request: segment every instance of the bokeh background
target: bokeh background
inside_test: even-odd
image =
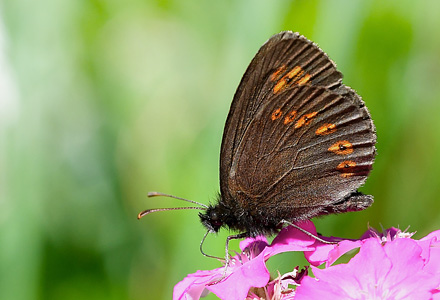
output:
[[[0,8],[0,299],[171,299],[173,286],[187,274],[197,270],[218,267],[219,263],[200,254],[199,243],[205,231],[199,223],[196,211],[159,212],[139,221],[135,217],[143,209],[186,205],[172,199],[146,197],[148,191],[157,190],[206,203],[214,201],[219,190],[218,161],[223,127],[234,92],[248,64],[258,49],[271,35],[283,30],[298,31],[319,44],[337,64],[344,75],[344,83],[356,89],[369,107],[377,128],[378,154],[373,171],[362,191],[375,195],[375,204],[366,211],[322,218],[314,221],[321,234],[357,238],[370,226],[410,228],[419,238],[440,226],[440,1],[385,1],[329,1],[321,0],[285,1],[105,0],[2,0]],[[301,262],[301,256],[284,254],[273,259],[272,268],[288,271]],[[223,256],[226,231],[207,239],[205,251],[214,255]]]

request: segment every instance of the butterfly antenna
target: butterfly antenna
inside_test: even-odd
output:
[[[195,204],[199,205],[207,209],[208,207],[207,205],[191,200],[175,196],[158,192],[149,192],[148,195],[148,197],[152,197],[161,196],[172,198],[184,201]]]
[[[195,201],[182,198],[175,196],[162,193],[158,192],[149,192],[147,197],[163,196],[180,200],[199,205],[200,206],[194,207],[183,207],[167,208],[163,208],[151,209],[145,210],[139,213],[137,217],[139,219],[151,213],[156,212],[162,211],[181,210],[190,209],[203,210],[207,210],[208,206],[204,204]]]
[[[207,209],[203,207],[176,207],[174,208],[165,208],[151,209],[145,210],[139,213],[137,217],[139,219],[151,213],[161,211],[181,210],[190,209],[206,210]]]

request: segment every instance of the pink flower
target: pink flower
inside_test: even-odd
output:
[[[265,293],[269,294],[273,292],[274,288],[286,288],[290,281],[294,279],[293,273],[285,277],[280,277],[279,283],[273,282],[269,284],[270,274],[266,267],[265,263],[270,257],[279,253],[290,251],[310,251],[314,249],[315,239],[292,227],[285,227],[277,236],[269,246],[265,237],[249,238],[241,242],[240,246],[242,253],[238,254],[232,258],[226,270],[226,276],[222,279],[224,267],[208,271],[199,271],[189,275],[175,286],[173,296],[174,300],[184,299],[189,300],[198,299],[210,291],[217,295],[220,299],[246,299],[251,288],[265,288]],[[316,230],[312,222],[308,221],[300,225],[303,229],[316,234]],[[303,274],[297,272],[294,274]]]
[[[317,240],[315,244],[316,247],[314,251],[305,252],[305,257],[313,266],[317,266],[325,262],[327,267],[328,266],[332,265],[339,257],[353,249],[361,247],[362,245],[368,238],[375,237],[383,242],[390,241],[397,237],[411,237],[413,234],[400,231],[399,229],[392,227],[392,228],[385,230],[382,234],[371,228],[364,233],[360,239],[356,240],[351,240],[333,237],[320,237],[329,242],[337,242],[337,244],[333,244],[323,243]]]
[[[343,241],[336,245],[322,245],[318,246],[315,253],[308,253],[315,261],[321,260],[327,263],[327,269],[312,268],[315,278],[305,277],[296,291],[295,300],[308,299],[321,299],[325,298],[338,299],[432,299],[439,296],[437,290],[440,285],[440,232],[435,232],[418,241],[411,239],[409,235],[393,228],[381,235],[369,230],[362,240],[354,241]],[[329,266],[339,257],[347,251],[360,246],[359,253],[346,264]]]
[[[174,299],[198,299],[211,291],[222,299],[275,299],[280,300],[323,299],[428,299],[440,300],[440,229],[419,240],[412,239],[412,234],[392,228],[380,233],[370,229],[358,240],[348,240],[332,237],[320,237],[325,240],[338,243],[331,244],[320,242],[291,227],[283,229],[269,246],[265,237],[249,238],[240,243],[241,252],[233,257],[226,271],[226,275],[223,279],[224,267],[208,271],[200,271],[189,275],[174,287]],[[298,272],[298,266],[291,272],[270,280],[270,274],[265,265],[266,261],[272,256],[285,251],[303,251],[310,264],[315,277],[307,276],[307,265],[304,271]],[[334,265],[338,258],[354,249],[360,250],[347,264]],[[301,225],[306,231],[316,234],[313,223],[307,222]],[[325,269],[314,267],[325,263]]]

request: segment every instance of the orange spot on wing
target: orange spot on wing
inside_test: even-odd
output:
[[[299,66],[295,66],[290,72],[285,75],[290,79],[291,79],[296,76],[299,75],[300,75],[304,72],[302,68]]]
[[[296,117],[297,111],[293,111],[295,110],[292,111],[286,116],[284,120],[284,124],[286,125],[294,121],[295,117]]]
[[[336,130],[336,126],[337,125],[329,123],[331,124],[325,124],[318,128],[315,133],[318,135],[327,135],[335,132]]]
[[[275,94],[279,92],[279,91],[283,89],[286,84],[286,81],[283,79],[282,79],[274,86],[273,91]]]
[[[353,153],[353,145],[348,141],[346,140],[342,140],[344,141],[339,141],[334,144],[328,148],[328,150],[336,154],[341,155],[345,155]]]
[[[275,120],[281,117],[282,113],[281,109],[279,108],[273,112],[271,116],[271,119],[274,120]]]
[[[353,172],[355,167],[356,167],[356,163],[353,161],[342,161],[336,168],[337,170],[341,172],[341,177],[347,178],[352,176],[356,173]]]
[[[281,91],[282,90],[290,84],[295,84],[298,77],[300,77],[304,72],[304,70],[299,66],[295,66],[295,67],[280,79],[275,86],[274,85],[273,91],[275,94]],[[272,76],[276,73],[278,72],[275,72]]]
[[[340,163],[337,167],[338,170],[341,171],[348,170],[346,169],[352,168],[356,166],[356,163],[353,161],[344,161]]]
[[[310,74],[306,73],[303,77],[296,82],[296,84],[301,85],[305,84],[306,83],[310,80],[311,76]]]
[[[354,173],[344,173],[340,174],[342,176],[340,177],[347,178],[348,178],[354,175]]]
[[[313,112],[311,113],[303,115],[296,123],[295,126],[296,129],[302,127],[302,126],[310,124],[310,123],[315,116],[316,116],[318,112]]]
[[[275,71],[271,76],[271,81],[274,81],[279,79],[281,73],[285,71],[286,67],[287,66],[283,65]]]

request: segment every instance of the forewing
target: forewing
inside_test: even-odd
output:
[[[288,94],[292,87],[305,85],[318,86],[334,89],[341,87],[342,74],[336,70],[336,66],[321,49],[301,35],[290,32],[281,32],[268,40],[260,49],[250,64],[246,71],[234,96],[226,123],[222,140],[220,166],[220,178],[221,192],[227,199],[230,192],[229,179],[233,162],[250,124],[255,120],[255,116],[261,113],[265,106],[276,97]]]

